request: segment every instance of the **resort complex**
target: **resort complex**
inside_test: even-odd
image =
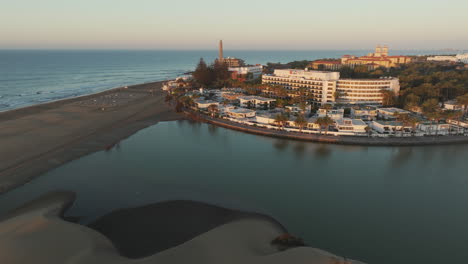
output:
[[[413,60],[408,56],[390,56],[388,46],[384,46],[378,45],[375,49],[375,53],[369,53],[368,55],[359,57],[352,55],[343,55],[341,59],[317,60],[312,62],[309,66],[310,68],[315,69],[337,70],[345,66],[352,68],[359,66],[364,66],[370,69],[375,69],[381,67],[387,68],[396,67],[400,65],[409,63]]]
[[[380,104],[384,101],[382,90],[387,90],[396,94],[400,91],[399,80],[395,78],[365,79],[340,79],[340,72],[330,72],[288,69],[286,70],[275,70],[273,75],[262,75],[262,82],[265,84],[282,86],[289,91],[296,91],[300,89],[305,89],[312,94],[312,101],[319,104],[332,103],[339,102],[339,103],[362,104]]]
[[[325,134],[335,136],[357,136],[377,138],[400,137],[412,138],[416,137],[449,135],[466,136],[468,132],[468,93],[449,100],[438,100],[426,90],[417,90],[403,98],[398,97],[402,93],[400,79],[390,74],[390,68],[409,63],[413,60],[406,56],[388,56],[388,46],[378,46],[374,53],[361,57],[344,56],[341,60],[324,59],[313,62],[305,69],[282,68],[285,64],[274,64],[279,68],[267,69],[260,65],[245,65],[241,59],[233,58],[224,58],[222,42],[220,42],[218,58],[211,67],[205,66],[202,60],[193,75],[179,78],[166,84],[163,89],[168,92],[168,101],[176,100],[176,109],[193,114],[209,122],[249,131],[253,129],[264,134],[285,136],[301,134],[318,135]],[[367,78],[349,78],[349,72],[346,79],[341,77],[343,65],[350,65],[356,76],[362,76]],[[353,66],[364,65],[371,74],[361,74],[361,70]],[[208,82],[203,78],[207,72],[216,77]],[[448,66],[463,72],[463,68]],[[312,70],[308,68],[320,68],[329,70]],[[413,61],[413,67],[420,67]],[[449,89],[445,83],[442,89]],[[430,96],[422,100],[420,96]],[[461,64],[464,60],[457,59]]]

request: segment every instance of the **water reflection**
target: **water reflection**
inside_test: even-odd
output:
[[[326,159],[330,156],[332,152],[331,147],[327,144],[318,144],[316,148],[315,149],[315,157],[319,158],[320,159]]]
[[[286,139],[276,139],[273,145],[275,148],[276,149],[280,151],[284,151],[288,148],[291,141]]]
[[[78,199],[72,210],[73,214],[88,217],[102,214],[114,208],[142,205],[162,200],[189,199],[242,208],[261,208],[273,216],[314,246],[373,263],[415,263],[406,260],[416,258],[422,263],[435,263],[442,251],[447,258],[447,263],[461,263],[468,258],[468,252],[460,250],[468,239],[468,211],[463,209],[468,198],[468,163],[466,159],[468,152],[466,145],[423,147],[369,147],[322,144],[258,136],[186,120],[177,122],[163,122],[142,131],[122,142],[120,151],[98,152],[62,166],[1,197],[0,210],[28,200],[52,189],[65,189],[78,191]],[[438,251],[426,251],[427,234],[437,238]],[[377,231],[379,234],[377,244],[374,237]],[[391,261],[384,256],[393,256]],[[349,243],[343,243],[344,236]],[[452,237],[459,237],[456,243]]]
[[[396,168],[400,167],[409,162],[411,157],[413,154],[413,147],[400,147],[394,149],[394,153],[392,153],[391,163],[390,161],[388,165],[392,168]]]
[[[308,143],[307,142],[303,142],[299,141],[295,143],[293,149],[294,153],[297,158],[303,158],[306,153],[306,147],[308,147]]]

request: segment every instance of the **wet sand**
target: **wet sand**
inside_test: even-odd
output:
[[[44,173],[65,163],[94,152],[107,149],[141,129],[162,121],[176,120],[184,117],[174,112],[172,107],[164,102],[165,95],[161,90],[162,81],[114,89],[95,94],[62,100],[44,104],[27,107],[0,113],[0,194],[19,186]]]

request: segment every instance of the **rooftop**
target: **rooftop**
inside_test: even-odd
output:
[[[238,108],[236,109],[232,109],[227,111],[234,113],[245,114],[254,112],[256,111],[244,108]]]

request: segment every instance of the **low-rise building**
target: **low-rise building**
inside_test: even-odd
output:
[[[375,120],[370,123],[371,128],[379,133],[384,134],[395,134],[399,131],[403,131],[408,133],[412,130],[411,126],[404,126],[403,123],[395,121],[387,121]]]
[[[377,111],[377,116],[380,118],[387,120],[393,120],[397,119],[396,113],[397,114],[410,114],[412,113],[408,111],[403,109],[392,107],[388,108],[378,108]]]
[[[305,114],[310,114],[311,110],[311,105],[305,105],[305,110],[302,109],[300,105],[288,105],[290,106],[285,106],[285,109],[291,113],[296,114],[300,113]]]
[[[364,133],[366,132],[366,128],[368,125],[363,121],[359,119],[356,119],[345,118],[341,119],[335,120],[335,126],[338,130],[340,132],[349,132],[360,133]]]
[[[319,110],[318,108],[317,115],[319,117],[323,117],[327,116],[334,120],[343,119],[344,115],[344,109],[328,109],[320,108]]]
[[[256,112],[254,110],[243,108],[234,108],[236,109],[231,109],[226,111],[226,114],[231,117],[233,118],[240,119],[248,118],[252,118],[256,116]]]
[[[231,71],[231,78],[235,80],[241,80],[241,81],[257,79],[257,78],[261,77],[263,70],[263,66],[261,65],[256,65],[254,66],[233,67],[228,68],[230,73]]]
[[[437,124],[429,121],[425,122],[420,122],[417,127],[420,131],[430,134],[434,134],[438,133],[441,134],[445,134],[449,131],[451,126],[450,124],[442,123]]]
[[[352,118],[366,120],[370,121],[374,119],[377,115],[377,107],[375,106],[356,106],[351,108],[351,112],[350,113]]]
[[[239,102],[242,107],[251,108],[251,107],[256,108],[261,108],[266,109],[273,108],[276,101],[276,99],[268,98],[257,96],[238,96]]]
[[[219,103],[215,101],[209,100],[199,99],[195,99],[194,102],[198,109],[209,109],[207,108],[211,105],[217,105],[215,106],[219,107]]]
[[[437,61],[439,62],[443,61],[454,62],[458,62],[458,58],[457,60],[456,56],[440,56],[440,55],[438,56],[429,57],[428,56],[427,61]]]
[[[447,110],[461,110],[464,108],[458,104],[457,104],[456,100],[449,100],[451,101],[447,101],[443,103],[443,108]]]
[[[451,119],[447,119],[446,122],[450,124],[465,128],[468,128],[468,120],[459,120]]]
[[[342,65],[340,60],[317,60],[312,62],[311,62],[308,67],[313,69],[316,70],[338,70],[342,68]]]

